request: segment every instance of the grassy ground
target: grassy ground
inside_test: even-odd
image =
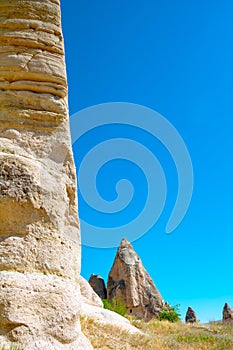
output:
[[[166,321],[156,321],[156,320],[146,323],[131,319],[132,324],[144,332],[144,334],[130,334],[114,326],[108,325],[102,325],[89,318],[82,318],[81,321],[83,331],[93,345],[94,349],[109,350],[129,350],[133,349],[148,350],[168,350],[172,349],[177,350],[233,350],[233,325],[226,325],[213,323],[208,325],[194,325],[194,326],[181,323],[170,323]]]
[[[129,350],[133,349],[144,350],[227,350],[233,350],[233,325],[227,325],[215,323],[212,323],[208,325],[191,325],[180,323],[170,323],[167,321],[159,321],[155,320],[147,323],[130,318],[131,323],[142,331],[142,334],[129,334],[128,332],[120,330],[118,327],[109,325],[104,325],[97,322],[90,318],[82,317],[81,320],[82,330],[91,342],[95,350]],[[12,346],[9,350],[22,350],[21,348]]]

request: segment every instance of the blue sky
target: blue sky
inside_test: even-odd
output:
[[[188,306],[192,306],[202,322],[220,319],[223,306],[226,301],[233,306],[232,251],[233,242],[232,221],[233,175],[232,158],[233,142],[232,138],[233,128],[233,51],[232,47],[233,33],[233,1],[173,1],[169,0],[121,1],[68,1],[62,0],[63,33],[65,38],[66,58],[69,89],[69,101],[70,115],[83,109],[97,104],[111,102],[128,102],[143,105],[157,111],[171,122],[182,137],[189,151],[192,161],[194,173],[194,188],[192,200],[188,211],[179,227],[170,235],[165,234],[165,227],[171,211],[177,191],[177,179],[174,165],[166,151],[157,141],[151,146],[150,136],[132,129],[128,130],[123,129],[95,130],[95,134],[90,134],[73,147],[77,169],[81,159],[87,150],[100,140],[115,137],[127,137],[127,132],[146,146],[159,158],[165,172],[168,186],[168,193],[165,208],[158,222],[145,234],[139,239],[133,242],[134,247],[164,298],[172,305],[180,303],[183,316]],[[103,215],[88,207],[83,198],[79,197],[79,209],[80,217],[96,225],[112,226],[129,221],[139,212],[145,200],[146,183],[140,170],[130,162],[118,160],[104,166],[97,178],[97,187],[101,195],[107,200],[114,199],[114,182],[121,178],[129,178],[135,189],[134,205],[116,215]],[[92,273],[101,274],[106,280],[116,252],[116,248],[94,248],[82,246],[82,274],[87,280]]]

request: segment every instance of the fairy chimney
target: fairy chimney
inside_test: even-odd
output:
[[[145,320],[149,320],[158,316],[162,307],[165,305],[162,297],[148,273],[145,269],[140,258],[134,250],[128,240],[123,239],[119,247],[112,267],[108,277],[107,290],[107,296],[109,300],[116,298],[116,300],[122,300],[127,308],[127,313]]]
[[[91,345],[81,332],[79,322],[80,297],[79,292],[80,252],[79,222],[77,215],[76,183],[69,128],[67,101],[67,86],[59,0],[0,0],[1,12],[0,41],[0,228],[0,347],[9,347],[13,343],[17,343],[23,348],[29,350],[41,349],[56,350],[92,349]]]

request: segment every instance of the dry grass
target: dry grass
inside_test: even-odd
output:
[[[11,344],[10,348],[8,348],[2,347],[1,350],[23,350],[21,347],[12,345]]]
[[[134,319],[130,319],[132,324],[143,331],[145,335],[141,334],[129,334],[128,332],[120,330],[117,326],[99,324],[91,318],[82,318],[81,321],[82,329],[84,333],[92,343],[94,349],[109,350],[129,350],[133,349],[148,350],[168,350],[172,349],[177,350],[233,350],[233,325],[211,324],[207,326],[201,325],[196,325],[194,326],[181,323],[170,323],[166,321],[156,321],[156,320],[146,323]]]

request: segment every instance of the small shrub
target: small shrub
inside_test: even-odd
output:
[[[110,301],[106,299],[101,300],[103,301],[104,308],[117,313],[121,315],[121,316],[125,316],[127,309],[125,305],[124,304],[123,300],[116,300],[116,298],[114,298]]]
[[[167,305],[169,306],[164,306],[161,310],[161,312],[159,316],[156,318],[161,321],[164,320],[166,320],[172,322],[178,322],[180,319],[181,313],[180,315],[179,305],[172,306],[174,307]]]

